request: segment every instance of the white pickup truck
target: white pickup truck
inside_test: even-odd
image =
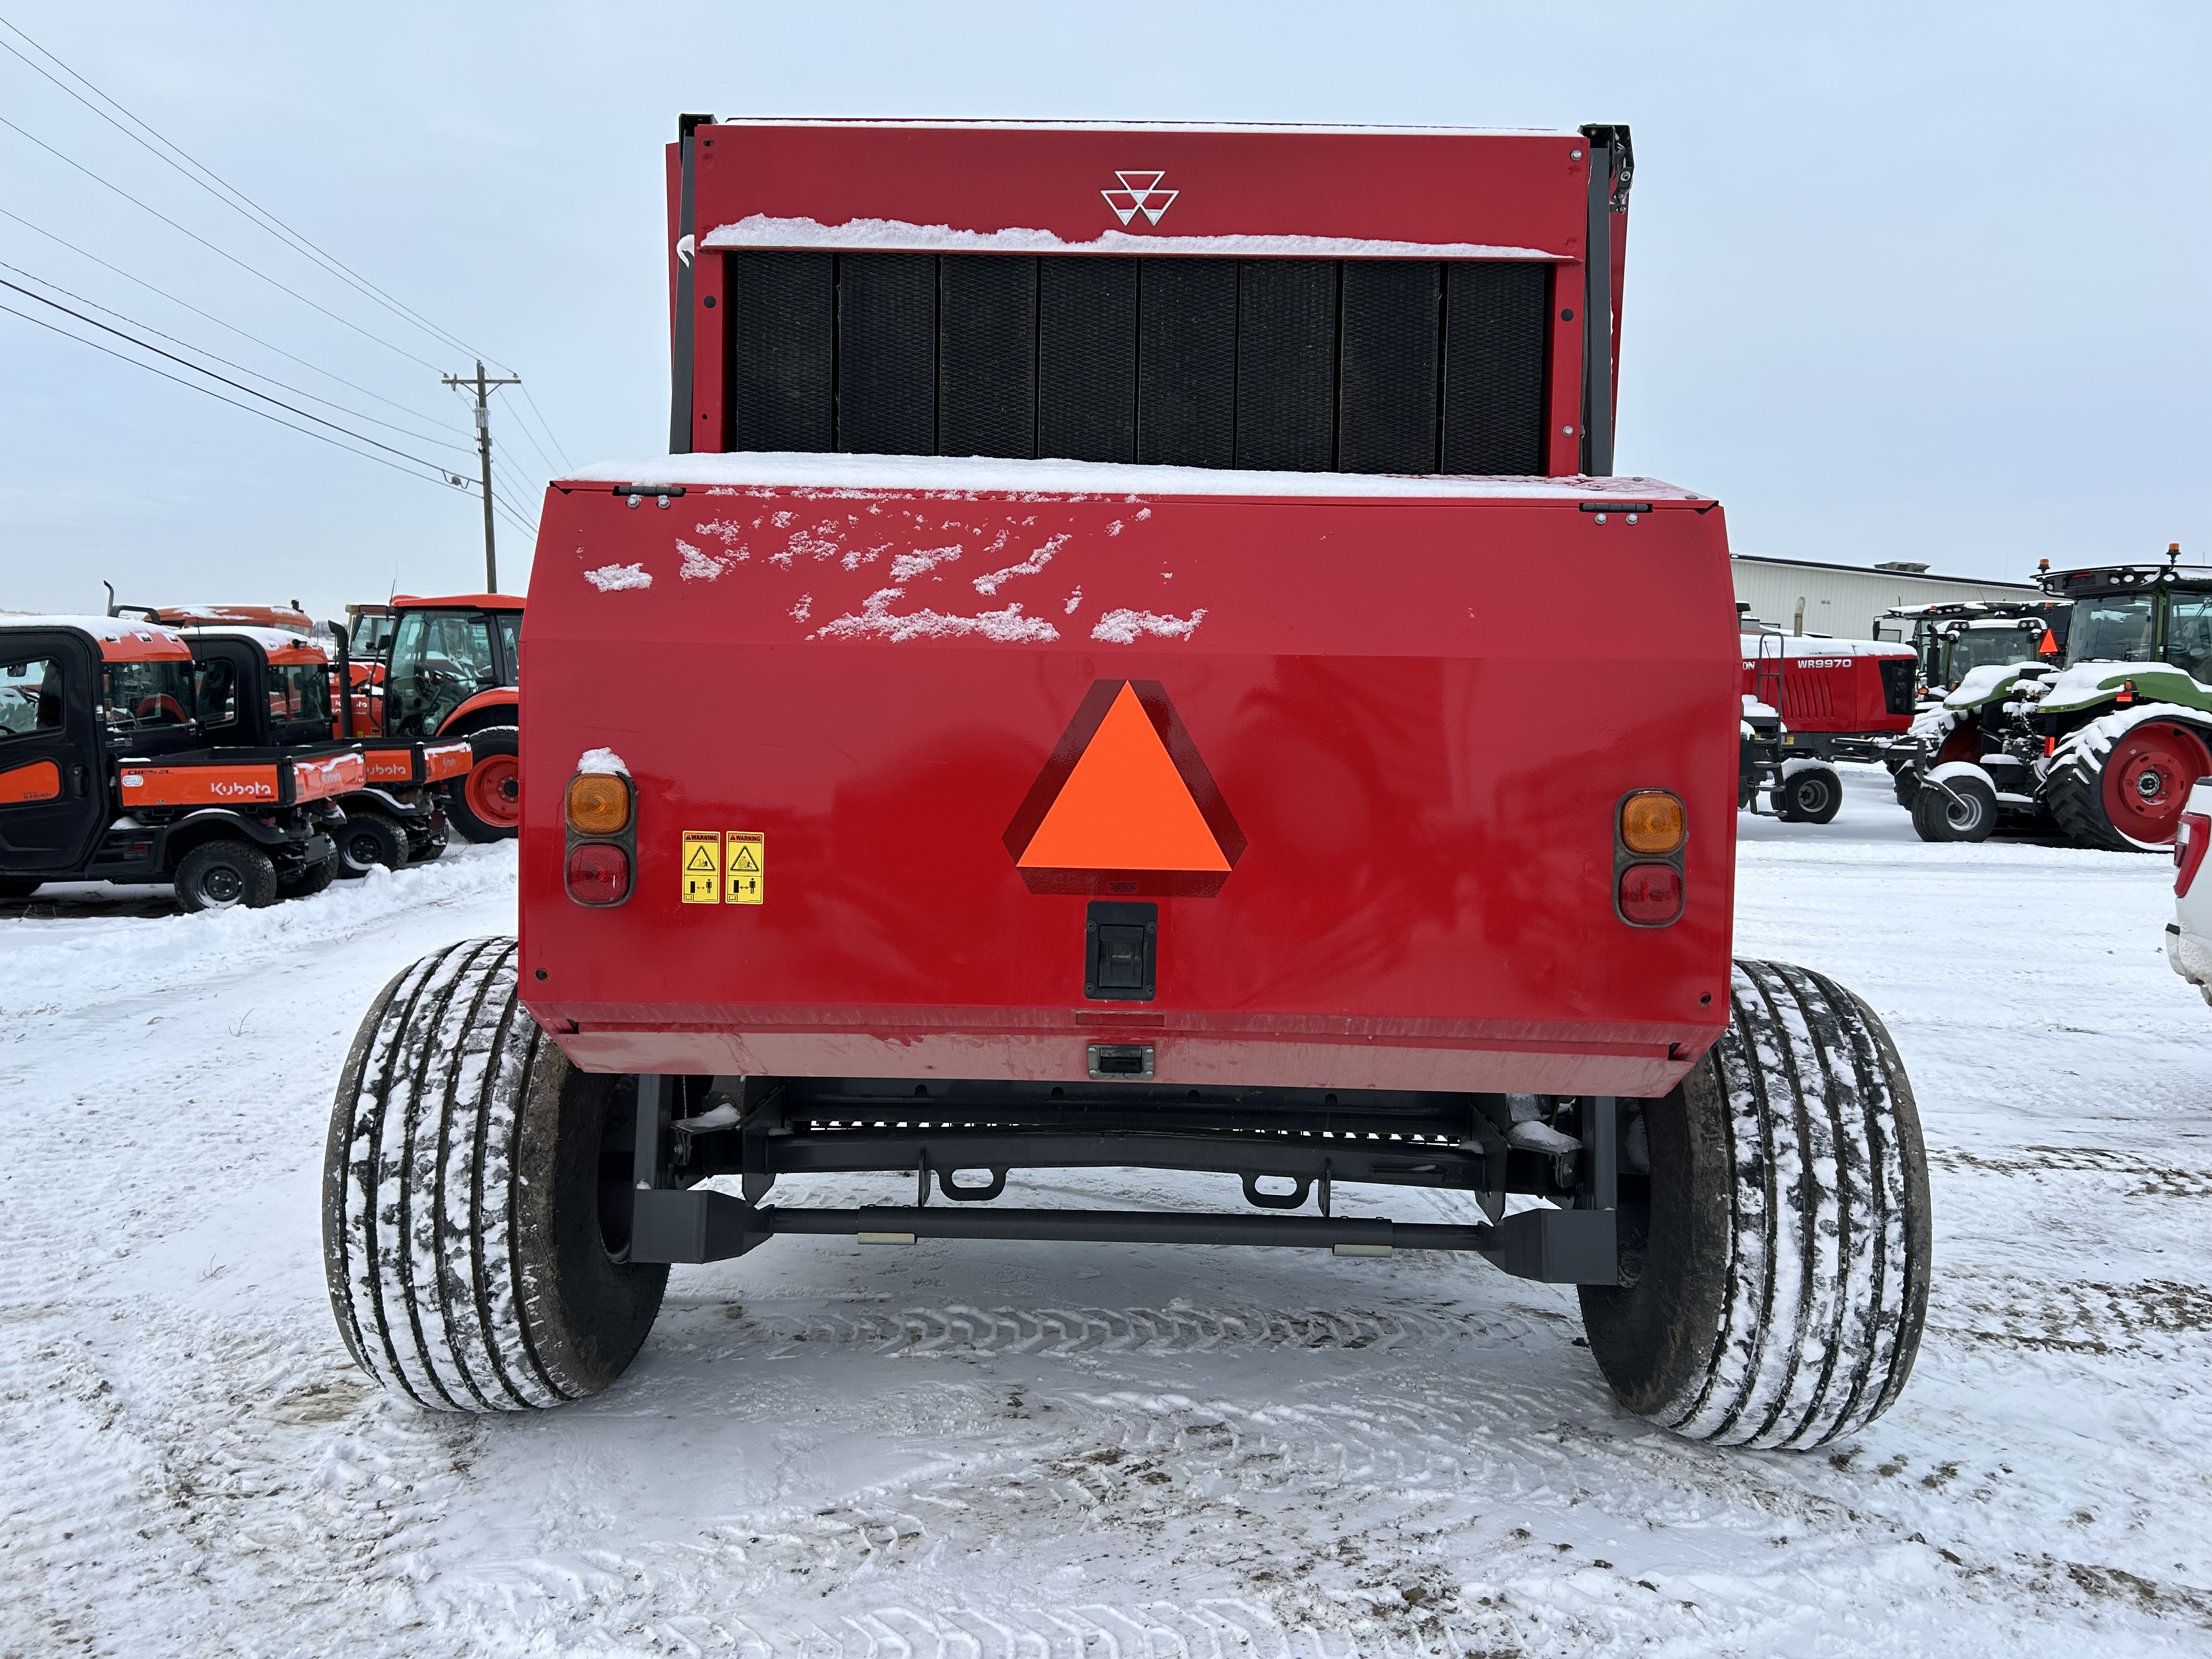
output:
[[[2198,988],[2209,1003],[2212,1003],[2212,879],[2201,889],[2195,884],[2212,845],[2212,779],[2201,779],[2193,783],[2174,841],[2176,920],[2166,926],[2166,952],[2173,970]]]

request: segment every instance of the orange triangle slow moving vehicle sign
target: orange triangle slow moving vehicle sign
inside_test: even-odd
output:
[[[1210,896],[1218,892],[1247,842],[1159,682],[1101,680],[1087,693],[1002,838],[1023,879],[1033,892],[1106,896]]]

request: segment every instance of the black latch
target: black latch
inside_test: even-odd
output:
[[[1152,1000],[1155,994],[1158,906],[1152,902],[1091,902],[1087,908],[1085,981],[1085,996],[1095,1000]]]

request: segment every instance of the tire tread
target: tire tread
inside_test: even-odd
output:
[[[1732,1024],[1714,1050],[1735,1176],[1729,1196],[1728,1291],[1710,1363],[1695,1382],[1654,1417],[1687,1437],[1762,1448],[1811,1448],[1862,1427],[1895,1401],[1917,1351],[1927,1288],[1925,1180],[1910,1089],[1881,1023],[1859,1000],[1817,973],[1778,963],[1738,962],[1731,987]]]

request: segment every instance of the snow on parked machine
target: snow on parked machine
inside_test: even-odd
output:
[[[1829,823],[1841,805],[1843,785],[1832,763],[1837,758],[1867,758],[1907,729],[1913,716],[1914,653],[1902,644],[1787,635],[1746,626],[1741,635],[1742,676],[1738,787],[1739,810],[1759,811],[1762,793],[1774,815],[1785,821]]]
[[[440,857],[447,845],[447,820],[438,797],[441,785],[465,776],[472,763],[465,740],[424,743],[409,738],[356,734],[352,710],[336,696],[331,658],[319,641],[280,630],[219,625],[181,629],[195,658],[198,714],[204,738],[211,746],[282,747],[316,754],[341,747],[362,754],[365,769],[363,785],[338,800],[346,821],[334,830],[339,878],[357,878],[376,866],[395,870]]]
[[[337,855],[329,832],[342,818],[336,800],[362,786],[366,770],[360,755],[329,748],[310,752],[275,747],[209,748],[196,717],[192,652],[180,634],[153,623],[112,617],[9,617],[0,622],[0,896],[25,897],[49,881],[170,882],[185,910],[264,905],[327,886]]]
[[[2176,544],[2163,564],[2113,565],[2045,573],[2045,591],[2072,607],[2063,665],[2047,659],[1972,668],[1942,705],[1915,723],[1912,755],[1898,774],[1899,798],[1913,810],[1916,830],[1926,840],[1982,840],[2002,821],[2056,830],[2080,846],[2159,851],[2172,846],[2191,784],[2212,771],[2212,568],[2181,566]]]
[[[396,596],[384,606],[348,606],[349,627],[332,626],[345,653],[341,676],[349,688],[347,708],[356,737],[386,736],[417,741],[467,739],[472,757],[466,775],[445,787],[446,809],[452,824],[473,842],[513,838],[519,823],[520,777],[518,683],[524,599],[513,595],[479,593],[435,597]]]
[[[356,879],[378,865],[392,870],[437,858],[448,844],[443,796],[471,770],[473,753],[465,741],[431,742],[381,736],[380,710],[349,672],[347,628],[327,623],[321,632],[336,642],[337,665],[303,612],[249,605],[149,606],[116,604],[111,586],[109,615],[139,617],[177,628],[192,650],[198,722],[206,742],[215,747],[283,747],[318,755],[341,744],[362,754],[367,774],[363,787],[338,801],[347,822],[331,830],[338,849],[336,875]],[[337,696],[338,684],[353,687],[351,697]],[[252,624],[238,619],[259,616],[276,619]]]
[[[1956,601],[1890,609],[1877,622],[1877,633],[1887,633],[1881,624],[1895,623],[1905,629],[1904,642],[1917,653],[1918,695],[1923,708],[1937,702],[1973,668],[2035,661],[2063,654],[2071,607],[2057,601]]]
[[[1705,495],[1611,471],[1611,412],[1631,153],[1625,127],[1522,135],[997,124],[733,123],[686,117],[672,155],[678,454],[584,469],[550,487],[532,584],[519,939],[459,943],[404,970],[369,1008],[340,1079],[325,1161],[325,1266],[340,1331],[372,1377],[436,1409],[536,1409],[605,1389],[645,1342],[672,1264],[730,1258],[792,1233],[891,1246],[961,1238],[1274,1245],[1363,1259],[1452,1250],[1579,1291],[1590,1354],[1625,1407],[1694,1440],[1806,1448],[1853,1432],[1897,1399],[1918,1346],[1929,1275],[1929,1188],[1911,1087],[1879,1019],[1848,990],[1801,968],[1730,959],[1735,807],[1726,782],[1741,686],[1723,513]],[[1014,1170],[1096,1166],[1219,1172],[1251,1207],[1222,1213],[1004,1205]],[[1495,719],[1528,697],[1529,641],[1498,621],[1553,607],[1561,570],[1575,571],[1586,665],[1547,684],[1542,721]],[[767,1203],[780,1177],[827,1170],[904,1176],[913,1202],[842,1209]],[[1393,1187],[1461,1194],[1468,1219],[1414,1225],[1375,1213]]]

